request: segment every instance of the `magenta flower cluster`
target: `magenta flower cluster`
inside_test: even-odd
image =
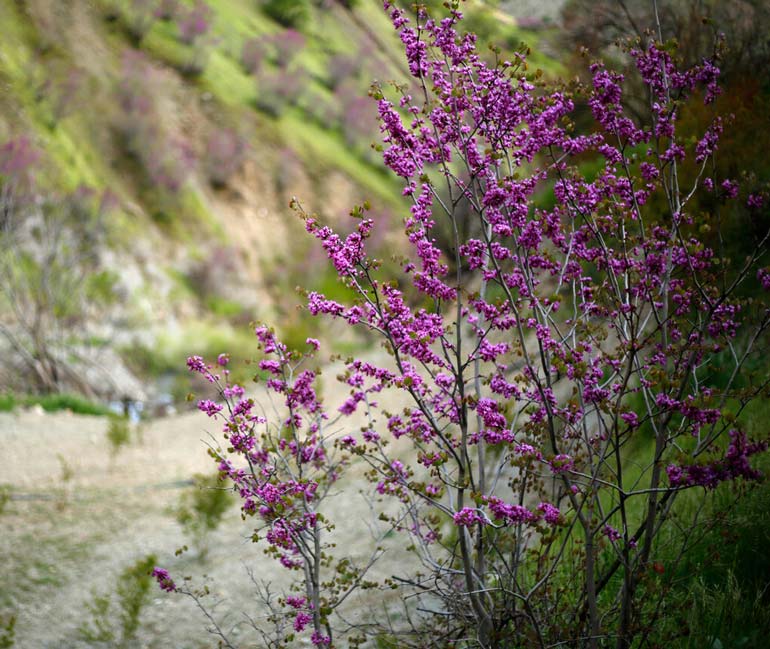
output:
[[[167,592],[174,592],[177,588],[168,571],[159,567],[155,567],[151,574],[156,580],[161,589]]]

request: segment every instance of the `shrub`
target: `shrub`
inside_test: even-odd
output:
[[[130,443],[131,439],[131,434],[129,422],[126,418],[113,415],[109,418],[108,426],[106,432],[106,438],[109,446],[109,450],[112,461],[122,449]]]
[[[58,511],[62,511],[66,508],[71,500],[72,490],[71,482],[75,474],[73,467],[67,461],[65,457],[61,454],[56,455],[60,468],[60,488],[55,490],[55,505]]]
[[[3,615],[0,619],[0,649],[11,649],[15,643],[15,635],[16,615]]]
[[[196,0],[195,4],[191,7],[177,12],[178,16],[178,26],[180,40],[191,47],[191,55],[181,68],[181,73],[196,76],[203,73],[207,64],[213,39],[211,35],[214,14],[212,8],[201,0]]]
[[[274,62],[279,68],[286,69],[292,68],[298,54],[304,49],[306,42],[305,37],[299,32],[293,29],[287,29],[276,34],[269,38],[268,43],[274,52]]]
[[[265,0],[262,5],[262,11],[272,19],[285,27],[296,28],[302,27],[309,19],[310,15],[310,5],[308,0]]]
[[[115,589],[117,600],[117,612],[112,605],[112,597],[109,593],[100,595],[95,593],[91,602],[85,605],[92,618],[90,622],[83,622],[78,629],[81,638],[88,642],[114,643],[119,647],[129,647],[141,625],[141,615],[151,598],[152,572],[157,560],[154,555],[147,555],[128,567],[118,576]],[[117,615],[119,625],[114,621]]]
[[[198,41],[206,36],[211,30],[213,15],[213,11],[210,6],[201,0],[196,0],[195,5],[187,10],[179,17],[178,24],[180,40],[189,45],[193,45]]]
[[[388,1],[386,7],[404,46],[413,86],[396,86],[394,98],[374,87],[383,136],[384,163],[401,178],[412,206],[403,223],[407,255],[396,278],[370,252],[374,224],[366,206],[354,208],[355,230],[343,236],[292,202],[342,282],[357,296],[350,301],[311,291],[306,295],[308,311],[378,335],[390,357],[379,363],[368,357],[346,359],[339,377],[350,396],[331,410],[318,396],[317,339],[306,338],[304,352],[288,348],[267,325],[256,326],[267,387],[285,407],[273,422],[229,375],[226,355],[209,364],[198,355],[188,358],[188,368],[219,389],[219,400],[200,400],[198,409],[224,424],[226,444],[210,452],[241,495],[243,515],[258,518],[256,538],[297,580],[272,611],[278,645],[306,631],[316,647],[398,640],[399,646],[531,647],[643,646],[671,601],[664,575],[676,570],[702,528],[699,516],[707,494],[762,477],[752,463],[767,447],[767,432],[752,440],[742,413],[751,402],[768,396],[767,380],[736,389],[748,360],[762,355],[770,322],[766,296],[742,302],[738,286],[754,277],[770,291],[766,248],[758,246],[732,270],[698,238],[710,215],[689,209],[689,199],[709,185],[720,188],[722,205],[741,196],[736,180],[709,175],[723,125],[716,114],[706,132],[684,139],[678,130],[681,107],[693,99],[711,104],[719,91],[714,60],[680,68],[673,44],[640,39],[625,52],[651,100],[645,113],[629,113],[623,103],[625,79],[598,60],[590,66],[591,84],[582,87],[537,87],[527,78],[523,56],[489,65],[476,53],[474,36],[464,34],[456,2],[448,18],[435,23],[418,7],[416,24]],[[367,578],[385,533],[374,539],[370,556],[358,562],[336,543],[325,502],[354,460],[362,461],[377,498],[391,499],[392,510],[380,502],[380,518],[406,537],[399,558],[416,555],[420,568],[377,584]],[[352,591],[377,587],[400,589],[407,600],[402,618],[369,610],[353,623],[345,608]],[[731,376],[721,387],[705,385],[712,361],[722,348],[732,350]],[[451,225],[453,273],[433,234],[438,219]],[[575,128],[576,100],[588,105],[593,123],[582,131]],[[544,187],[553,187],[553,205],[534,209],[532,201]],[[404,405],[393,413],[377,405],[387,390]],[[687,159],[701,171],[687,181],[677,173]],[[586,157],[603,161],[588,177],[580,169]],[[176,590],[166,572],[158,577],[163,589]]]
[[[0,294],[7,310],[0,332],[12,351],[11,358],[14,365],[13,382],[9,387],[19,392],[58,393],[66,390],[88,392],[88,388],[72,367],[73,354],[65,345],[87,338],[87,324],[103,315],[108,305],[105,295],[92,292],[98,278],[106,276],[98,255],[105,232],[103,220],[109,207],[106,201],[98,201],[94,190],[81,186],[69,194],[43,193],[36,185],[35,177],[40,155],[27,139],[22,136],[0,146]]]
[[[3,207],[11,197],[11,192],[24,194],[34,182],[34,173],[41,158],[41,153],[28,136],[20,136],[9,140],[0,147],[0,180],[2,180],[2,195]]]
[[[148,555],[123,571],[119,577],[116,590],[120,612],[121,636],[123,645],[130,639],[134,638],[141,622],[141,614],[144,608],[148,604],[151,597],[150,589],[152,583],[151,572],[157,561],[155,555]]]
[[[12,491],[13,491],[12,486],[8,484],[0,483],[0,515],[2,515],[11,499]]]
[[[176,511],[176,518],[187,534],[192,537],[195,546],[201,556],[205,556],[208,550],[207,541],[207,536],[220,525],[227,511],[234,504],[234,497],[217,474],[211,476],[195,475],[195,487],[183,495]]]
[[[262,40],[258,38],[253,38],[245,41],[242,47],[241,56],[241,64],[245,71],[251,74],[256,74],[260,71],[267,53],[267,49]]]
[[[328,73],[329,85],[331,89],[335,89],[345,82],[349,82],[358,77],[361,71],[362,65],[361,55],[337,54],[330,58],[328,66]]]
[[[155,12],[154,0],[130,0],[125,11],[125,26],[131,39],[137,44],[141,42],[151,29],[156,19]]]
[[[339,107],[338,120],[346,140],[347,144],[351,146],[355,144],[369,148],[369,144],[374,140],[377,130],[376,112],[373,108],[371,100],[361,96],[351,84],[344,84],[339,86],[335,94]]]
[[[14,395],[9,393],[0,394],[0,412],[11,412],[15,409],[17,405],[17,401]]]
[[[86,88],[86,75],[81,69],[69,69],[57,82],[53,84],[51,100],[53,120],[56,124],[81,107]]]
[[[76,414],[99,416],[106,416],[112,412],[106,406],[89,400],[83,397],[76,395],[64,393],[40,396],[33,396],[25,397],[23,401],[26,406],[40,405],[46,412],[54,412],[64,410],[69,410]]]
[[[195,156],[188,142],[166,124],[155,102],[155,95],[163,82],[158,71],[140,52],[128,50],[123,53],[122,74],[117,91],[118,103],[121,111],[117,118],[116,128],[122,134],[127,151],[138,163],[146,182],[151,186],[171,195],[176,194],[181,190],[195,165]]]
[[[300,70],[288,71],[283,69],[273,70],[263,70],[258,74],[256,105],[259,109],[273,116],[280,116],[285,109],[298,103],[303,94],[306,87],[305,75]]]
[[[226,186],[233,176],[241,170],[249,152],[249,142],[233,129],[217,129],[212,132],[207,141],[205,167],[210,183],[215,187],[220,188]]]

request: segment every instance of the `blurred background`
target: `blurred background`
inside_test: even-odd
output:
[[[148,457],[173,465],[172,441],[199,448],[201,423],[191,419],[156,428],[132,462],[113,464],[117,452],[129,439],[125,426],[190,409],[186,394],[206,390],[187,376],[185,357],[230,352],[236,381],[249,381],[255,344],[249,323],[273,323],[290,346],[301,345],[308,336],[334,341],[329,351],[346,354],[368,350],[366,335],[337,329],[299,309],[298,285],[343,301],[347,294],[288,204],[293,196],[325,222],[347,232],[352,207],[368,200],[375,223],[374,252],[396,271],[400,223],[408,211],[399,182],[380,163],[375,102],[367,94],[372,83],[407,82],[399,41],[377,0],[0,0],[0,412],[0,448],[5,460],[0,482],[42,503],[34,512],[17,510],[16,533],[0,543],[7,568],[0,578],[0,612],[16,611],[30,647],[61,646],[63,633],[74,643],[102,642],[75,632],[77,619],[62,631],[37,634],[32,605],[48,600],[50,611],[74,598],[66,590],[94,557],[114,573],[141,550],[159,551],[161,534],[181,535],[176,522],[160,525],[164,504],[151,518],[139,507],[128,523],[97,497],[83,505],[71,492],[88,495],[89,479],[140,490],[152,476],[161,485],[170,473],[148,471]],[[740,181],[742,195],[767,193],[770,176],[770,4],[763,0],[661,0],[658,5],[663,36],[679,41],[679,54],[692,63],[718,51],[725,89],[716,107],[732,119],[720,146],[715,175]],[[476,33],[484,56],[496,56],[486,45],[494,42],[502,56],[529,51],[527,75],[543,84],[585,81],[588,60],[600,55],[622,70],[630,65],[615,43],[642,35],[655,24],[652,2],[632,0],[464,1],[464,29]],[[738,260],[770,222],[766,206],[739,201],[724,209],[716,193],[697,207],[719,214],[720,228],[703,232],[704,239]],[[55,512],[61,527],[49,530],[41,562],[31,563],[20,549]],[[684,132],[696,135],[712,118],[694,102],[681,116]],[[203,460],[185,460],[171,472],[183,481],[207,464],[203,453]],[[44,411],[74,412],[84,418],[34,419]],[[646,98],[631,86],[629,105],[643,112]],[[137,540],[110,557],[122,533]],[[577,128],[584,128],[590,113],[578,107]],[[588,157],[579,164],[589,176],[598,163]],[[66,432],[72,448],[52,450]],[[439,1],[425,3],[436,15],[446,10]],[[98,550],[101,534],[109,537],[111,550]],[[538,199],[546,206],[553,197],[545,186]],[[160,614],[153,632],[163,639]],[[34,492],[47,479],[55,488]],[[108,521],[100,532],[96,518]],[[10,576],[24,575],[26,586]]]
[[[254,321],[276,322],[288,343],[299,344],[323,325],[297,310],[296,286],[345,294],[287,204],[296,195],[306,210],[345,230],[349,209],[367,199],[377,226],[373,247],[391,251],[405,207],[397,180],[386,172],[373,145],[379,138],[375,104],[367,95],[370,84],[407,80],[398,41],[378,0],[4,0],[0,4],[0,203],[2,256],[0,266],[0,391],[6,410],[17,396],[68,394],[120,407],[161,411],[179,405],[187,391],[183,360],[190,354],[210,355],[228,349],[241,361],[254,349],[247,324]],[[726,87],[719,109],[736,117],[719,152],[725,177],[752,168],[754,185],[767,179],[767,74],[770,6],[757,0],[731,3],[679,0],[659,3],[664,38],[676,37],[685,58],[696,61],[720,48]],[[536,1],[466,2],[464,28],[477,34],[483,53],[490,42],[507,54],[529,47],[529,73],[547,81],[584,77],[587,56],[604,56],[621,68],[628,65],[614,44],[639,35],[654,24],[651,2],[604,0]],[[710,116],[691,111],[684,115],[685,129],[695,132]],[[733,214],[737,237],[749,225]],[[342,352],[363,342],[342,338]],[[435,0],[426,4],[436,13],[447,10]],[[631,93],[629,100],[644,108],[644,99]]]
[[[341,298],[346,293],[288,205],[295,195],[306,210],[345,230],[350,209],[367,199],[377,224],[373,248],[390,251],[406,207],[398,180],[386,172],[373,145],[379,136],[375,102],[367,96],[370,85],[408,79],[398,40],[378,0],[343,1],[279,0],[99,0],[95,1],[5,0],[0,4],[0,185],[2,189],[2,260],[0,264],[0,407],[7,409],[39,402],[45,407],[85,407],[80,398],[131,414],[168,412],[183,406],[190,385],[183,362],[190,353],[210,356],[229,349],[238,369],[254,348],[249,322],[275,322],[289,344],[300,344],[326,326],[298,310],[297,284]],[[566,71],[557,39],[561,2],[499,3],[469,2],[465,28],[509,52],[532,46],[531,64],[553,77]],[[352,351],[366,341],[340,337],[337,351]],[[440,2],[432,2],[434,11],[446,11]]]

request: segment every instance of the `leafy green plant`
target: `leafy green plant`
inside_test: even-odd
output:
[[[92,617],[91,622],[84,622],[78,629],[81,638],[87,642],[99,642],[112,643],[117,647],[127,647],[135,637],[141,625],[141,614],[149,602],[152,583],[151,572],[157,562],[156,555],[149,554],[128,567],[119,575],[116,586],[119,627],[114,620],[111,594],[94,594],[92,601],[85,606]]]
[[[41,396],[29,396],[24,398],[23,402],[25,406],[39,405],[47,412],[54,412],[64,410],[69,410],[76,414],[99,416],[109,415],[111,411],[106,406],[89,400],[77,395],[62,393],[64,394],[53,394]]]
[[[0,649],[9,649],[15,645],[15,633],[16,615],[11,615],[7,617],[5,616],[0,617]]]
[[[18,406],[30,407],[39,405],[47,412],[52,412],[68,410],[76,414],[99,416],[108,415],[111,411],[105,406],[76,395],[64,393],[60,394],[18,396],[12,393],[2,393],[0,397],[0,412],[13,412]]]
[[[66,508],[70,501],[73,488],[72,481],[75,472],[72,466],[61,453],[56,456],[60,466],[60,487],[54,490],[55,497],[55,506],[60,512]]]
[[[113,415],[110,418],[106,433],[106,437],[109,445],[110,455],[113,461],[122,448],[128,445],[131,440],[131,434],[129,422],[126,418]]]
[[[97,595],[95,592],[92,601],[85,605],[88,612],[92,617],[91,624],[83,623],[78,630],[81,638],[87,642],[102,642],[106,643],[115,641],[115,636],[110,616],[111,601],[109,595]]]
[[[148,555],[125,570],[120,576],[117,587],[117,591],[120,614],[122,638],[124,643],[134,637],[140,625],[142,611],[150,598],[150,591],[152,584],[151,572],[157,562],[155,555]]]
[[[5,509],[7,505],[10,501],[11,497],[12,488],[10,484],[0,484],[0,514],[4,513]]]
[[[207,554],[207,536],[218,527],[227,511],[233,504],[234,498],[231,492],[224,487],[218,474],[208,476],[195,475],[196,486],[183,494],[176,512],[176,519],[182,526],[186,534],[192,537],[194,543],[202,558]]]
[[[13,394],[8,393],[0,394],[0,412],[11,412],[16,408],[17,402]]]

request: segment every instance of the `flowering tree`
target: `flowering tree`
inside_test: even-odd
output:
[[[770,289],[770,272],[760,267],[767,235],[747,259],[727,264],[697,238],[710,216],[687,211],[700,188],[720,192],[720,201],[737,200],[742,193],[736,181],[709,174],[723,124],[718,116],[695,143],[677,137],[677,114],[685,101],[714,101],[719,71],[712,60],[679,70],[674,49],[649,37],[628,50],[648,94],[648,121],[631,118],[623,108],[623,77],[598,62],[591,66],[592,86],[572,92],[537,88],[527,76],[524,55],[488,65],[476,53],[474,35],[463,34],[456,2],[448,18],[436,22],[420,10],[414,25],[400,9],[384,2],[403,43],[413,82],[394,102],[375,87],[387,166],[403,180],[413,208],[403,224],[408,250],[400,283],[382,275],[379,262],[367,254],[367,240],[376,224],[358,207],[356,231],[342,237],[294,204],[343,281],[359,298],[345,305],[313,291],[307,295],[308,311],[368,329],[380,337],[391,358],[386,364],[350,359],[341,378],[351,390],[335,416],[364,412],[365,425],[332,436],[331,413],[320,403],[305,356],[282,345],[268,327],[258,327],[268,388],[284,398],[286,418],[270,426],[242,390],[195,356],[188,366],[219,386],[223,402],[201,401],[200,409],[223,422],[229,448],[213,451],[221,471],[238,486],[245,514],[257,516],[266,531],[257,535],[284,566],[296,571],[302,591],[279,600],[284,624],[273,645],[280,646],[308,627],[315,646],[333,646],[349,627],[334,615],[353,589],[366,586],[366,565],[356,567],[330,550],[331,526],[317,508],[350,461],[365,462],[377,493],[400,503],[399,514],[383,517],[407,536],[425,568],[396,582],[415,594],[408,625],[358,625],[355,633],[398,634],[397,646],[633,646],[648,636],[665,600],[659,557],[684,555],[699,525],[697,514],[684,519],[676,505],[689,493],[698,501],[723,482],[759,478],[749,459],[768,443],[749,440],[738,415],[754,397],[767,394],[767,377],[745,381],[745,366],[764,338],[770,313],[760,298],[742,302],[739,289],[748,277]],[[582,99],[594,120],[589,132],[575,133],[571,117]],[[387,413],[375,403],[383,390],[401,394],[402,409]],[[454,234],[448,254],[440,249],[432,231],[443,220]],[[603,162],[594,178],[583,176],[578,164],[589,157]],[[163,588],[174,590],[172,578],[161,570]]]
[[[206,36],[209,32],[211,28],[212,14],[212,9],[203,0],[198,0],[195,5],[181,15],[178,25],[180,38],[183,43],[194,46],[198,40]]]
[[[180,193],[195,165],[195,156],[189,144],[181,134],[163,121],[155,96],[156,90],[162,79],[160,74],[140,51],[126,49],[122,56],[122,75],[116,90],[117,99],[120,109],[116,123],[117,130],[123,137],[127,151],[140,163],[148,184],[170,195]]]
[[[181,69],[185,74],[198,75],[203,72],[207,64],[210,53],[210,47],[216,42],[216,38],[211,34],[214,20],[214,11],[204,0],[197,0],[192,7],[177,10],[177,25],[181,42],[189,46],[191,50],[190,58],[184,63]]]
[[[103,316],[112,299],[115,275],[101,265],[97,246],[105,235],[104,218],[114,206],[114,197],[107,191],[100,196],[91,188],[82,185],[69,194],[46,193],[36,179],[45,168],[39,149],[24,135],[0,145],[0,336],[9,347],[4,348],[12,369],[5,381],[18,390],[50,393],[76,389],[88,394],[94,392],[74,368],[74,363],[86,361],[73,347],[73,341],[83,341],[88,337],[87,323]]]

